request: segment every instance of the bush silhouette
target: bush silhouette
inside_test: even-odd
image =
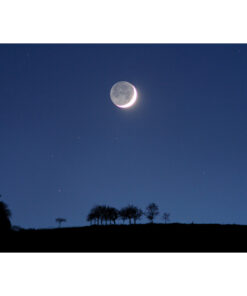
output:
[[[11,212],[8,207],[7,204],[2,201],[0,201],[0,231],[6,231],[11,230],[11,221],[10,223]],[[0,196],[1,198],[1,194]]]

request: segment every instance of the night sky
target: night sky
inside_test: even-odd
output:
[[[161,212],[171,212],[171,222],[190,223],[228,223],[247,224],[247,45],[73,45],[0,45],[0,193],[12,212],[12,224],[24,227],[56,227],[55,218],[64,217],[69,221],[63,226],[74,226],[87,225],[86,217],[91,207],[97,204],[106,204],[120,208],[131,203],[144,209],[150,202],[158,203]],[[109,96],[112,85],[121,80],[134,84],[138,92],[138,102],[131,109],[123,110],[113,105]],[[148,221],[143,217],[142,222]]]

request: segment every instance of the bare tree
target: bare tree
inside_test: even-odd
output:
[[[68,221],[64,218],[56,218],[56,222],[58,223],[58,227],[60,228],[62,223]]]
[[[149,204],[146,208],[145,216],[146,216],[149,221],[150,219],[150,221],[152,224],[154,219],[157,215],[158,217],[159,212],[159,208],[158,207],[155,203],[153,203]]]
[[[165,212],[163,215],[163,219],[165,220],[165,225],[169,220],[170,222],[170,213]]]

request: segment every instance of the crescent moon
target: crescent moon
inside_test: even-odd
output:
[[[118,107],[123,108],[128,108],[132,106],[136,102],[137,98],[137,92],[134,86],[133,85],[134,91],[134,92],[133,96],[129,102],[127,104],[123,105],[117,105]]]

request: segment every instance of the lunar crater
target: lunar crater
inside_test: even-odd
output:
[[[110,96],[112,101],[117,107],[124,108],[128,108],[132,106],[136,101],[137,97],[137,92],[135,88],[131,83],[125,81],[121,81],[116,83],[115,83],[111,89]]]

